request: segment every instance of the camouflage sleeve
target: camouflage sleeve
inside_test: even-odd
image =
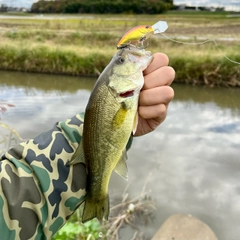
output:
[[[67,220],[69,217],[82,202],[86,194],[86,172],[85,165],[81,163],[73,165],[69,165],[69,161],[77,148],[81,139],[83,124],[83,114],[79,114],[74,117],[65,121],[57,123],[50,131],[43,133],[35,138],[20,144],[6,152],[0,159],[0,229],[1,239],[6,239],[11,240],[16,239],[20,240],[33,239],[37,240],[50,239]]]

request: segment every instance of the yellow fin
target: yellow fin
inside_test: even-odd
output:
[[[90,196],[87,195],[83,211],[82,221],[83,223],[88,221],[96,217],[101,223],[103,219],[108,220],[109,212],[109,199],[108,194],[104,199],[100,199],[96,201],[92,200]]]
[[[125,107],[121,107],[117,112],[114,117],[113,119],[112,126],[113,124],[113,129],[117,129],[121,127],[124,122],[125,119],[127,115],[128,109]]]
[[[128,171],[126,163],[127,157],[127,155],[126,150],[124,150],[121,157],[116,166],[114,169],[114,171],[126,180],[128,180]]]

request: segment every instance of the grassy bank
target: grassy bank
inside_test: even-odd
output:
[[[240,61],[239,53],[240,48],[237,39],[240,33],[235,30],[239,27],[239,18],[231,18],[225,13],[218,14],[200,13],[182,13],[175,12],[162,15],[86,15],[56,16],[52,15],[41,17],[35,17],[28,15],[24,18],[1,18],[0,29],[0,69],[36,72],[79,75],[97,75],[102,71],[116,51],[116,44],[121,36],[129,29],[137,25],[146,24],[152,24],[160,19],[168,21],[169,28],[166,33],[167,36],[182,41],[179,37],[183,36],[188,38],[187,42],[201,42],[205,39],[217,39],[217,47],[213,41],[199,45],[190,45],[175,43],[163,37],[152,37],[147,48],[153,52],[160,51],[166,53],[170,59],[170,65],[174,67],[177,73],[175,81],[192,84],[206,84],[212,86],[240,86],[240,76],[239,65],[233,63],[227,60],[223,55],[235,61]],[[231,41],[226,41],[226,38],[231,39]]]

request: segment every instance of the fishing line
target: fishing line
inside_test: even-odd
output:
[[[184,42],[173,39],[167,36],[161,32],[160,34],[167,39],[171,40],[173,42],[182,44],[187,45],[202,45],[209,42],[213,42],[218,50],[224,58],[233,63],[236,64],[240,65],[240,62],[235,61],[226,56],[221,50],[219,46],[216,41],[217,40],[212,39],[208,39],[204,41],[200,42]]]

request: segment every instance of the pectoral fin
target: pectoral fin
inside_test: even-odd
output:
[[[127,155],[126,150],[124,150],[121,157],[116,166],[114,170],[114,171],[126,180],[128,180],[128,171],[126,163],[127,157]]]
[[[127,115],[128,109],[127,109],[123,107],[121,107],[116,113],[113,119],[112,126],[113,124],[113,129],[117,129],[121,127],[124,122],[125,119]]]
[[[86,164],[85,159],[83,147],[83,141],[81,140],[80,144],[77,149],[73,155],[71,161],[70,159],[70,164],[74,164],[82,162],[82,163]]]

